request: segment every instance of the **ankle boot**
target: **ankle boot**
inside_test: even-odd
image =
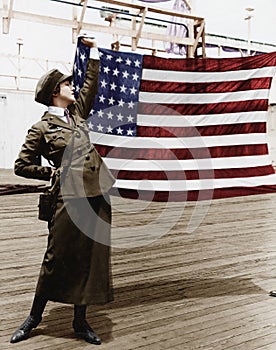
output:
[[[93,330],[89,325],[86,320],[86,305],[75,305],[74,308],[74,315],[73,326],[75,333],[76,338],[83,339],[87,342],[92,344],[99,345],[101,344],[101,340],[99,337]]]
[[[32,329],[37,327],[41,320],[41,316],[39,319],[34,318],[34,316],[30,315],[27,318],[17,330],[15,331],[10,340],[10,343],[15,343],[19,342],[28,338],[30,333]]]

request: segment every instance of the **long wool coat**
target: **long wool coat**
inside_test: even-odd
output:
[[[80,305],[85,304],[104,303],[112,300],[112,285],[110,263],[110,238],[111,210],[108,193],[114,182],[113,176],[90,141],[86,122],[97,92],[99,61],[90,59],[88,63],[84,85],[75,103],[69,106],[70,114],[72,123],[69,125],[58,117],[47,112],[43,115],[42,119],[30,128],[15,164],[15,174],[25,177],[46,180],[50,180],[51,167],[35,164],[36,157],[41,155],[48,160],[58,169],[61,174],[58,178],[60,185],[55,212],[51,220],[48,224],[49,231],[48,244],[42,264],[35,294],[45,296],[49,300]]]

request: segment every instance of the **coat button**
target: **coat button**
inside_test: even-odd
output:
[[[87,161],[90,160],[90,156],[88,154],[85,158]]]
[[[95,171],[95,166],[92,166],[91,169],[93,171]]]

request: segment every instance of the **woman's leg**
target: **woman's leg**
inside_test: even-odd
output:
[[[101,340],[89,325],[86,320],[86,305],[74,305],[74,314],[73,327],[75,332],[75,336],[78,338],[83,339],[88,342],[92,344],[100,345],[101,344]]]
[[[39,296],[35,295],[30,313],[30,314],[27,318],[17,330],[15,331],[10,340],[11,343],[15,343],[19,342],[28,338],[30,333],[32,329],[37,327],[40,322],[42,318],[42,315],[48,300],[46,298]]]

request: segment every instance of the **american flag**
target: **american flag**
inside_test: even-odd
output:
[[[209,59],[193,59],[163,58],[127,52],[118,52],[100,48],[100,62],[99,91],[88,123],[91,134],[91,140],[116,178],[114,193],[124,197],[161,201],[181,201],[229,197],[274,192],[276,188],[276,176],[269,156],[266,131],[266,123],[269,93],[272,79],[275,73],[276,52],[252,57]],[[79,42],[76,53],[74,68],[74,83],[77,93],[81,87],[89,53],[89,49]]]

